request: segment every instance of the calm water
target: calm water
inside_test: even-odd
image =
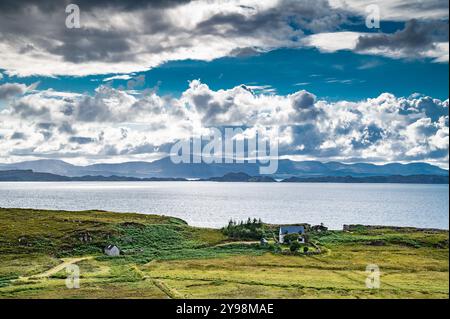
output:
[[[0,186],[0,207],[11,207],[80,210],[97,209],[121,212],[134,212],[159,214],[179,217],[187,221],[190,225],[210,227],[222,227],[232,218],[238,220],[256,217],[266,222],[279,224],[305,222],[315,224],[322,222],[334,229],[340,229],[343,224],[355,223],[385,225],[449,228],[448,208],[449,209],[448,185],[361,184],[283,184],[188,182],[104,182],[36,183],[2,182]]]

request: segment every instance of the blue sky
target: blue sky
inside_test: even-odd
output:
[[[210,62],[190,60],[169,62],[145,72],[137,72],[134,76],[145,75],[146,81],[139,89],[158,87],[160,93],[178,96],[188,88],[188,81],[199,79],[215,90],[232,88],[242,84],[253,86],[269,86],[277,91],[273,92],[285,95],[304,89],[314,93],[320,98],[331,100],[358,100],[377,96],[384,92],[406,97],[414,93],[424,94],[444,100],[448,98],[448,88],[449,82],[448,63],[434,63],[429,60],[407,60],[355,54],[349,51],[342,51],[331,53],[322,53],[315,49],[280,49],[255,56],[219,58]],[[53,89],[59,91],[87,92],[91,93],[106,79],[115,74],[110,74],[103,76],[71,77],[60,77],[53,78],[38,76],[22,78],[13,77],[9,78],[5,77],[2,81],[19,81],[29,84],[39,81],[39,89]],[[112,80],[111,86],[118,88],[126,85],[129,80]]]

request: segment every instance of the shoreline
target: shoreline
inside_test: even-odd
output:
[[[26,181],[18,181],[20,180],[12,181],[0,180],[0,184],[5,183],[72,183],[137,183],[171,183],[175,182],[190,183],[212,183],[219,184],[223,183],[244,184],[288,184],[319,184],[342,185],[381,185],[385,184],[390,185],[439,185],[450,186],[450,183],[411,183],[389,182],[283,182],[282,180],[274,182],[268,183],[263,182],[259,183],[255,182],[243,182],[221,181],[193,180],[158,180],[160,181],[152,180],[143,180],[139,181],[125,180],[110,180],[112,181],[104,180],[90,180],[82,181],[84,180],[70,181],[32,181],[34,180]]]
[[[151,214],[130,211],[128,212],[112,211],[97,209],[76,210],[39,208],[23,207],[8,207],[0,206],[0,215],[2,210],[24,210],[36,212],[44,211],[49,212],[67,213],[71,214],[76,213],[84,213],[93,212],[114,214],[129,215],[159,216],[161,217],[177,219],[191,227],[215,230],[220,230],[222,227],[210,227],[193,225],[189,223],[181,217],[155,213],[149,213]],[[341,229],[328,228],[333,231],[351,231],[352,228],[362,227],[370,229],[411,230],[409,231],[428,232],[450,232],[449,228],[422,227],[410,226],[406,226],[374,224],[342,224]],[[299,225],[303,224],[310,225],[312,224],[301,221],[298,222],[281,224],[273,223],[265,223],[272,227],[278,227],[282,225]],[[252,216],[251,218],[258,218],[258,216]],[[226,227],[225,223],[223,227]]]

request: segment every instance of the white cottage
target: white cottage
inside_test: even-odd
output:
[[[279,243],[283,244],[284,242],[284,237],[289,234],[298,234],[299,236],[299,240],[298,238],[299,243],[305,243],[305,239],[304,237],[305,231],[305,227],[303,226],[281,226],[279,230]]]
[[[117,246],[113,245],[109,245],[104,249],[104,253],[109,256],[112,257],[116,257],[120,255],[120,250]]]

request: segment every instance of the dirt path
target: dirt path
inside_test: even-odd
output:
[[[20,280],[37,279],[47,278],[55,274],[64,269],[68,266],[74,264],[75,264],[81,261],[91,259],[93,258],[93,256],[89,256],[87,257],[69,258],[63,259],[63,263],[60,264],[42,273],[34,275],[27,277],[21,277],[19,278]]]
[[[154,285],[159,289],[165,294],[166,294],[169,299],[183,299],[184,297],[183,295],[179,293],[176,289],[169,287],[164,281],[155,279],[153,280],[152,280]]]

